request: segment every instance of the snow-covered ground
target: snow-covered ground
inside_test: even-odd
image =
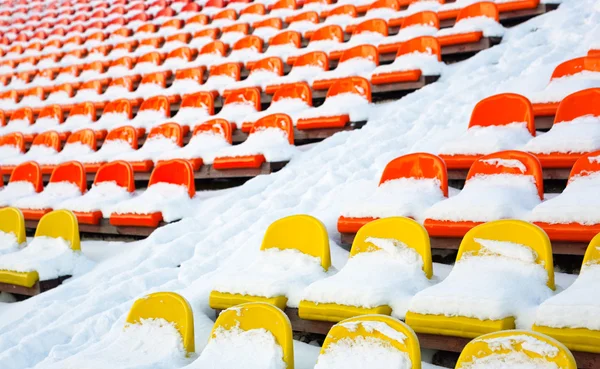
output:
[[[337,241],[336,220],[347,203],[365,199],[377,185],[382,170],[390,160],[405,153],[419,151],[436,152],[439,147],[464,133],[473,107],[482,98],[502,92],[514,92],[528,96],[545,88],[556,65],[565,60],[584,55],[600,36],[600,7],[595,0],[565,0],[558,10],[506,31],[502,43],[466,61],[448,66],[439,81],[399,100],[374,106],[371,110],[368,124],[360,130],[340,133],[299,153],[283,170],[271,175],[258,177],[235,189],[200,194],[194,216],[158,230],[145,240],[133,243],[82,243],[82,254],[96,262],[92,270],[65,283],[60,287],[25,301],[16,303],[0,303],[0,360],[3,369],[46,368],[61,360],[83,358],[95,349],[100,349],[123,327],[127,313],[135,299],[153,291],[173,291],[181,294],[193,305],[197,353],[204,349],[215,315],[208,306],[208,295],[216,279],[225,272],[239,269],[258,256],[261,239],[268,225],[283,216],[301,213],[311,214],[324,222],[333,241]],[[297,369],[313,368],[319,348],[296,342]],[[348,253],[331,241],[332,263],[339,271],[348,259]],[[176,367],[181,363],[173,361],[169,365]]]

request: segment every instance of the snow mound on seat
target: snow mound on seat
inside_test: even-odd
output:
[[[434,36],[438,32],[438,28],[428,25],[413,25],[405,28],[401,28],[397,34],[386,37],[381,40],[378,44],[381,45],[386,45],[395,43],[400,42],[404,42],[417,37],[426,36]]]
[[[289,161],[292,157],[298,153],[298,149],[294,146],[290,144],[286,133],[278,128],[267,128],[253,132],[245,141],[239,145],[225,147],[216,154],[217,157],[236,157],[252,155],[258,155],[263,154],[267,162]]]
[[[184,369],[239,369],[242,362],[244,369],[286,369],[286,364],[283,360],[283,350],[276,340],[272,333],[264,329],[260,329],[242,330],[238,327],[233,327],[227,330],[219,326],[215,331],[215,336],[211,339],[199,358]]]
[[[83,156],[90,155],[94,153],[94,151],[89,145],[78,142],[72,142],[65,145],[62,151],[52,155],[40,157],[36,160],[40,165],[45,165],[58,164],[77,159]]]
[[[444,68],[445,64],[439,61],[436,55],[432,55],[427,53],[412,52],[414,53],[406,54],[396,58],[390,65],[383,65],[376,68],[373,74],[395,72],[400,71],[421,70],[423,75],[440,75]]]
[[[457,22],[453,27],[439,30],[436,35],[437,37],[461,34],[480,31],[482,32],[484,37],[500,37],[504,35],[505,31],[504,27],[494,19],[484,16],[477,16],[463,19]]]
[[[23,209],[35,209],[39,210],[44,209],[52,209],[62,201],[72,198],[80,197],[82,193],[79,187],[73,183],[64,181],[65,182],[55,182],[47,184],[42,192],[26,197],[18,199],[10,204],[14,206]]]
[[[485,155],[501,151],[520,148],[533,138],[527,127],[526,122],[515,122],[506,125],[490,126],[474,126],[469,128],[459,137],[443,145],[439,150],[439,154],[455,155],[459,154],[468,155]]]
[[[325,277],[329,274],[323,270],[320,258],[314,257],[293,249],[279,249],[271,248],[266,250],[262,250],[254,262],[238,271],[227,272],[216,279],[213,289],[219,292],[255,296],[269,297],[284,296],[288,298],[287,307],[297,307],[305,288],[312,283]]]
[[[11,232],[6,232],[0,231],[0,255],[6,254],[18,251],[20,245],[17,240],[17,238],[15,234]]]
[[[54,209],[66,209],[79,212],[89,212],[101,210],[106,210],[106,208],[121,201],[124,201],[131,198],[132,194],[128,192],[126,188],[120,186],[114,181],[108,181],[93,185],[91,189],[82,196],[72,199],[65,200],[57,205]],[[106,213],[104,217],[108,217],[111,213]]]
[[[540,358],[532,358],[523,352],[513,352],[506,354],[494,354],[481,358],[479,358],[470,363],[461,365],[463,369],[559,369],[556,363],[550,362]]]
[[[17,181],[8,183],[2,191],[0,191],[0,206],[5,206],[9,205],[16,200],[20,198],[26,197],[36,194],[35,189],[32,183],[27,181]]]
[[[72,275],[73,276],[81,274],[92,268],[93,263],[80,253],[72,250],[69,242],[61,238],[55,238],[43,236],[39,236],[34,238],[26,247],[19,251],[0,256],[0,270],[7,270],[21,272],[30,272],[37,271],[40,281],[55,279],[62,276]]]
[[[295,118],[299,119],[303,118],[307,119],[311,118],[328,117],[348,114],[351,122],[365,121],[369,116],[370,109],[372,108],[372,104],[367,99],[360,95],[352,93],[341,93],[332,97],[328,97],[321,106],[308,109],[295,116]]]
[[[578,73],[560,78],[552,79],[543,90],[534,92],[528,95],[532,103],[537,103],[560,102],[565,97],[575,92],[586,89],[600,87],[600,72],[583,71]]]
[[[212,164],[217,153],[222,149],[231,145],[223,137],[223,136],[208,132],[193,136],[185,147],[163,153],[158,157],[157,161],[175,159],[191,159],[202,158],[204,164]]]
[[[588,116],[583,116],[568,122],[563,122],[553,125],[549,131],[534,138],[525,145],[524,149],[530,152],[548,154],[554,152],[568,153],[575,152],[590,152],[600,149],[600,117]]]

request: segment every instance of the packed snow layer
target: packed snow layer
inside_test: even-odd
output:
[[[6,254],[18,251],[20,245],[19,244],[16,235],[12,232],[6,232],[0,231],[0,255]]]
[[[463,189],[457,195],[437,203],[425,211],[425,217],[431,219],[453,221],[471,221],[484,222],[501,219],[525,219],[530,211],[541,202],[533,177],[528,175],[497,174],[493,175],[476,175],[467,181]]]
[[[448,66],[440,80],[398,100],[378,105],[369,113],[369,123],[360,130],[340,133],[305,150],[279,172],[268,176],[260,176],[235,189],[201,192],[195,196],[201,198],[189,219],[159,229],[146,240],[128,244],[106,243],[102,248],[110,247],[120,252],[116,258],[107,256],[93,270],[53,290],[24,301],[12,304],[0,304],[0,358],[4,369],[19,369],[32,367],[43,361],[69,357],[108,338],[111,329],[122,329],[125,318],[134,300],[156,290],[180,292],[193,306],[196,330],[196,352],[201,352],[213,325],[214,314],[208,306],[208,297],[215,277],[226,271],[239,269],[256,258],[265,229],[274,221],[284,216],[302,213],[312,214],[324,222],[331,238],[332,262],[340,270],[348,258],[348,253],[335,244],[337,239],[336,223],[342,208],[350,202],[363,200],[377,185],[381,171],[389,161],[403,154],[420,151],[436,152],[439,147],[465,131],[473,108],[480,99],[502,92],[530,93],[544,89],[555,66],[567,59],[585,55],[600,30],[600,11],[593,0],[566,0],[558,9],[507,30],[502,43],[466,61]],[[297,359],[298,369],[312,369],[317,357],[313,361]],[[318,348],[294,342],[307,352],[314,353]]]
[[[401,318],[405,316],[410,298],[419,291],[433,284],[425,275],[423,269],[423,261],[420,254],[405,244],[393,239],[369,238],[365,240],[373,245],[373,251],[360,253],[350,258],[344,267],[335,275],[315,282],[305,289],[302,299],[318,303],[334,303],[342,305],[372,308],[383,305],[394,307],[393,315]]]
[[[64,181],[62,182],[54,182],[47,184],[42,192],[34,194],[30,196],[21,198],[11,202],[11,205],[23,209],[52,209],[61,202],[70,199],[80,197],[81,193],[79,186],[70,182]]]
[[[484,37],[499,37],[503,36],[505,32],[505,28],[493,18],[482,16],[477,16],[463,19],[455,23],[453,27],[439,30],[436,35],[438,37],[461,34],[480,31],[482,32]]]
[[[329,117],[341,115],[349,115],[350,121],[354,122],[363,121],[368,118],[372,104],[364,97],[356,93],[341,93],[332,97],[328,97],[322,105],[305,110],[295,116],[296,119],[309,118]]]
[[[535,153],[549,154],[553,152],[568,153],[577,152],[582,153],[595,151],[600,149],[600,117],[592,116],[582,116],[568,122],[561,122],[553,125],[549,131],[538,136],[529,141],[524,147],[525,150]]]
[[[400,42],[404,42],[417,37],[426,36],[435,36],[439,29],[430,25],[413,25],[405,28],[401,28],[397,34],[386,37],[381,40],[378,44],[381,45],[385,45],[392,44]]]
[[[276,340],[272,333],[263,329],[240,330],[237,326],[227,330],[221,327],[215,331],[215,335],[210,341],[198,359],[184,369],[238,369],[243,362],[243,367],[249,369],[286,369],[286,364],[283,360],[283,350]]]
[[[298,150],[294,145],[290,145],[288,138],[287,133],[277,128],[266,128],[254,132],[242,143],[238,145],[226,147],[216,153],[216,157],[236,157],[263,154],[267,162],[289,161],[293,156],[297,154]]]
[[[507,354],[492,354],[482,358],[478,358],[469,363],[462,365],[462,368],[467,369],[559,369],[557,364],[541,358],[533,358],[522,352],[512,352]]]
[[[0,206],[6,206],[21,198],[24,198],[36,194],[35,189],[32,183],[27,181],[15,181],[7,184],[0,192]]]
[[[89,163],[101,163],[111,161],[117,156],[123,154],[136,152],[127,141],[121,140],[111,140],[109,141],[104,141],[102,147],[97,151],[88,155],[81,156],[77,158],[79,162],[84,164]]]
[[[332,80],[355,76],[367,76],[378,66],[375,62],[366,58],[361,58],[357,57],[339,63],[335,69],[321,72],[315,76],[314,81],[327,80]]]
[[[293,249],[282,250],[274,248],[261,251],[260,256],[252,263],[238,271],[225,274],[219,277],[212,288],[217,291],[227,293],[266,297],[286,296],[288,300],[287,305],[291,307],[297,307],[304,289],[313,282],[324,278],[329,274],[322,268],[320,258],[314,257]]]
[[[408,369],[412,368],[412,363],[407,353],[399,350],[387,341],[379,338],[358,336],[354,339],[347,338],[343,338],[329,345],[324,353],[320,355],[315,369],[356,369],[365,368],[382,369],[389,368]]]
[[[528,96],[532,103],[541,103],[560,102],[565,97],[575,92],[586,89],[600,87],[600,73],[598,72],[584,70],[578,73],[550,80],[550,75],[547,80],[549,82],[543,90],[539,91],[535,91],[528,95]]]
[[[378,66],[373,72],[372,75],[383,73],[397,72],[401,71],[420,70],[423,75],[440,75],[444,68],[445,64],[439,61],[437,55],[432,55],[428,53],[423,53],[413,52],[415,53],[406,54],[396,58],[392,64]]]
[[[84,273],[94,265],[83,255],[79,252],[72,250],[69,242],[61,238],[55,238],[43,236],[39,236],[34,238],[26,247],[19,251],[0,256],[0,270],[5,270],[21,272],[28,272],[37,271],[39,276],[39,280],[43,281],[69,275],[75,276]]]
[[[119,202],[127,200],[131,198],[132,194],[128,192],[126,188],[118,186],[114,181],[108,181],[93,185],[91,189],[82,196],[66,200],[55,206],[55,209],[66,209],[79,212],[89,212],[101,210],[105,210],[109,207]],[[110,213],[106,212],[104,217],[109,217]]]
[[[184,147],[163,153],[158,156],[157,161],[175,159],[193,159],[202,158],[204,164],[211,164],[219,151],[231,145],[222,136],[209,132],[205,133],[197,134],[191,138],[188,144]]]
[[[154,137],[147,139],[142,147],[136,150],[121,153],[116,156],[116,159],[128,161],[132,162],[150,160],[155,161],[162,153],[180,148],[175,139],[163,136],[154,136]]]
[[[454,155],[460,154],[465,155],[485,155],[501,151],[519,149],[533,138],[527,127],[526,122],[515,122],[506,125],[488,126],[474,126],[469,128],[460,136],[442,146],[439,150],[439,154]]]
[[[89,145],[78,142],[65,144],[65,145],[62,151],[57,153],[53,155],[43,156],[36,159],[36,162],[41,165],[55,165],[74,160],[87,155],[93,154],[94,151]]]

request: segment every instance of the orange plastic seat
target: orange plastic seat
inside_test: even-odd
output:
[[[12,124],[18,124],[20,125],[24,123],[28,125],[34,124],[34,120],[33,115],[34,117],[33,109],[29,107],[24,107],[14,111],[11,116],[10,120],[7,125],[8,126]],[[25,137],[26,142],[31,142],[34,137]]]
[[[258,120],[251,128],[250,135],[265,129],[275,128],[283,131],[287,136],[290,145],[294,145],[293,123],[291,118],[285,114],[272,114]],[[213,164],[213,168],[219,170],[251,168],[260,168],[262,164],[266,161],[264,155],[260,154],[249,155],[229,157],[229,156],[215,158]]]
[[[278,57],[268,57],[251,63],[250,72],[249,76],[246,78],[251,78],[252,74],[258,72],[270,72],[279,76],[283,76],[284,70],[283,61]],[[233,89],[226,89],[223,93],[223,97],[227,97],[232,90]],[[257,85],[256,87],[260,89]]]
[[[406,29],[410,27],[417,26],[428,26],[433,27],[439,30],[440,27],[439,20],[437,13],[430,11],[423,11],[411,15],[407,17],[398,20],[392,19],[388,21],[389,26],[396,26],[400,25],[402,29]],[[378,46],[378,50],[380,54],[397,52],[402,43],[401,41],[397,43],[383,44]]]
[[[296,10],[298,7],[296,0],[279,0],[273,4],[270,8],[270,12],[273,14],[283,13],[284,14],[288,12],[280,12],[283,11],[289,11]]]
[[[466,180],[468,182],[473,177],[477,175],[491,175],[502,174],[525,175],[532,176],[538,191],[539,198],[543,199],[544,195],[542,169],[539,160],[534,156],[528,153],[512,150],[508,150],[484,156],[474,162],[469,171]],[[473,221],[451,221],[426,218],[423,224],[431,237],[463,237],[471,228],[482,223]],[[524,165],[525,169],[509,166],[498,165],[493,159],[508,160],[518,160]]]
[[[464,19],[483,16],[499,21],[499,15],[498,6],[492,2],[480,2],[468,6],[460,10],[456,19],[457,23]],[[441,46],[446,46],[471,43],[479,42],[483,37],[483,31],[475,31],[471,32],[440,36],[438,36],[438,40]],[[441,13],[438,14],[439,19],[448,19],[443,17]]]
[[[328,25],[320,28],[314,32],[310,37],[309,46],[311,42],[321,41],[335,41],[341,43],[344,41],[344,33],[341,27],[337,25]],[[295,61],[300,57],[296,56],[289,56],[286,62],[289,64],[295,64]]]
[[[388,25],[385,20],[381,19],[369,19],[362,22],[357,25],[350,25],[346,28],[352,28],[352,37],[354,38],[359,35],[363,33],[369,33],[373,34],[377,33],[384,37],[388,37]],[[329,58],[335,60],[340,59],[344,51],[342,50],[334,50],[329,53]],[[388,1],[386,0],[378,0],[381,1]]]
[[[199,54],[202,55],[214,55],[225,56],[225,55],[228,50],[228,45],[222,42],[217,40],[218,41],[214,41],[207,44],[201,48]]]
[[[208,133],[223,137],[230,145],[232,142],[232,131],[231,124],[227,120],[219,118],[215,118],[207,121],[195,127],[192,134],[192,137],[199,135]],[[188,161],[191,165],[194,171],[198,171],[204,163],[202,158],[198,157],[199,158],[183,159]]]
[[[326,53],[321,51],[315,51],[307,53],[296,58],[293,66],[292,71],[296,68],[307,66],[316,66],[321,68],[325,71],[329,70],[329,61]],[[272,94],[285,84],[278,83],[274,83],[266,86],[265,91],[268,94]]]
[[[299,13],[295,15],[288,17],[288,24],[293,26],[294,23],[303,22],[309,22],[315,24],[316,24],[320,23],[319,14],[315,11],[308,11],[300,13]]]
[[[591,49],[590,51],[589,49],[587,56],[600,56],[600,49]]]
[[[511,93],[503,93],[486,98],[477,103],[472,113],[468,128],[477,127],[502,126],[517,122],[526,122],[528,131],[535,137],[536,132],[532,106],[529,100],[523,96]],[[446,163],[448,169],[465,169],[470,168],[473,163],[483,155],[460,154],[452,155],[439,154]]]
[[[371,87],[369,82],[365,79],[361,77],[350,77],[342,79],[336,80],[329,89],[326,96],[326,100],[337,95],[349,93],[360,95],[370,102],[371,102]],[[311,118],[302,118],[298,119],[296,126],[297,129],[302,130],[331,128],[343,128],[350,120],[349,114],[343,114],[341,115],[326,116]]]
[[[43,119],[55,121],[51,124],[62,124],[64,121],[64,116],[62,107],[58,105],[54,104],[55,105],[49,105],[41,109],[36,122]],[[36,134],[28,134],[24,135],[26,142],[32,142]],[[66,139],[67,134],[59,134],[59,136],[62,140]]]
[[[14,132],[4,135],[0,136],[0,147],[12,147],[17,149],[21,154],[25,153],[25,142],[24,138],[22,134],[18,132]],[[1,171],[4,172],[4,170]]]
[[[168,66],[173,69],[180,65],[184,65],[192,60],[196,56],[197,52],[195,49],[193,50],[186,46],[180,47],[169,52],[165,60],[164,65]]]
[[[104,143],[112,141],[117,141],[126,142],[134,150],[138,150],[138,141],[136,129],[132,126],[124,126],[113,129],[106,136]],[[96,173],[99,169],[106,162],[98,162],[96,163],[84,163],[84,167],[87,173]]]
[[[145,74],[141,80],[137,88],[138,95],[140,98],[131,99],[132,105],[137,106],[142,103],[144,97],[150,97],[144,88],[152,88],[148,90],[150,94],[158,93],[151,87],[154,87],[150,85],[155,85],[159,87],[161,94],[166,87],[166,83],[167,77],[164,72],[154,72],[156,73]]]
[[[170,103],[178,102],[182,99],[178,90],[177,92],[177,87],[178,83],[185,81],[193,81],[199,86],[202,84],[205,71],[205,66],[196,67],[185,69],[178,69],[175,73],[175,77],[169,93],[167,97]]]
[[[229,77],[235,81],[239,81],[241,74],[241,67],[240,63],[230,62],[231,63],[226,63],[218,65],[214,65],[210,67],[209,76],[206,84],[210,84],[210,78],[219,76],[220,77],[225,76]],[[214,97],[218,97],[218,93],[216,89],[209,91],[213,93]]]
[[[184,131],[181,125],[171,122],[162,124],[151,129],[146,139],[145,145],[152,145],[151,138],[162,137],[172,140],[179,146],[183,146],[183,141]],[[154,166],[154,162],[150,159],[146,160],[136,161],[129,161],[135,173],[136,172],[149,172]]]
[[[240,39],[249,34],[250,26],[246,23],[239,23],[231,25],[222,27],[221,31],[221,35],[220,39],[224,42],[230,44],[237,42]]]
[[[500,13],[505,12],[519,11],[522,10],[534,9],[538,7],[540,3],[540,0],[517,0],[519,1],[502,2],[497,4],[498,10]]]
[[[169,101],[166,96],[159,95],[147,99],[141,104],[137,114],[139,114],[147,111],[151,111],[155,112],[162,113],[165,119],[170,117],[170,105]],[[136,127],[139,138],[145,133],[144,127]],[[135,122],[137,118],[133,118],[133,122]],[[149,122],[143,122],[147,124]]]
[[[266,8],[264,4],[258,3],[254,3],[245,8],[240,11],[240,17],[244,15],[265,15],[266,13]]]
[[[212,17],[212,22],[210,23],[217,24],[229,24],[236,20],[237,20],[237,14],[235,10],[233,9],[225,9],[216,14]]]
[[[109,102],[105,105],[102,115],[109,113],[114,114],[118,114],[126,117],[126,119],[131,120],[133,116],[131,102],[126,99],[120,99]],[[107,132],[106,129],[101,129],[99,130],[95,129],[97,139],[102,139],[105,137]]]
[[[205,14],[197,14],[192,17],[187,19],[185,23],[185,29],[189,29],[192,30],[201,28],[206,25],[209,21],[209,17]]]
[[[65,148],[71,144],[79,144],[87,146],[93,151],[96,151],[97,147],[97,141],[93,130],[89,129],[82,129],[70,134],[65,144]],[[42,164],[41,169],[43,174],[48,174],[52,173],[57,166],[56,164]]]
[[[32,184],[37,194],[43,190],[43,183],[41,169],[39,165],[36,162],[30,161],[21,164],[15,167],[12,171],[10,177],[9,183],[20,182],[28,182]]]
[[[151,175],[149,180],[148,187],[158,183],[167,183],[186,186],[191,199],[195,194],[195,188],[193,168],[191,167],[190,163],[184,160],[175,159],[158,163]],[[146,214],[140,214],[130,213],[122,214],[112,213],[110,217],[110,224],[116,226],[130,226],[153,227],[157,227],[163,218],[161,212]]]
[[[299,32],[295,31],[284,31],[272,37],[269,41],[269,46],[273,46],[292,45],[297,48],[300,48],[301,44],[302,37]]]
[[[371,45],[361,45],[350,48],[344,51],[343,52],[338,65],[338,68],[344,63],[353,59],[364,59],[373,62],[375,66],[379,65],[379,55],[375,46]],[[321,90],[328,89],[336,81],[343,78],[332,78],[328,79],[323,79],[315,80],[312,85],[312,88],[316,90]]]
[[[423,179],[437,179],[440,184],[440,188],[444,196],[448,198],[448,182],[447,169],[443,160],[439,157],[435,155],[427,153],[415,153],[404,155],[390,161],[385,168],[380,179],[379,186],[388,181],[404,178]],[[374,220],[379,219],[378,217],[349,217],[339,216],[337,224],[337,228],[340,233],[356,233],[364,225]]]
[[[241,51],[246,50],[253,51],[259,53],[263,53],[263,40],[257,36],[251,35],[242,38],[233,44],[232,50],[232,54]]]

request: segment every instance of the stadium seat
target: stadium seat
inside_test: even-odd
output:
[[[238,19],[239,22],[252,23],[256,21],[262,20],[266,14],[266,8],[264,4],[258,3],[251,3],[239,12],[240,15]]]
[[[229,86],[240,80],[241,67],[240,63],[232,62],[216,65],[210,67],[209,77],[203,85],[199,86],[199,90],[202,91],[211,92],[215,98],[224,91]]]
[[[51,174],[57,165],[74,159],[78,159],[83,156],[89,155],[95,152],[97,147],[96,139],[94,131],[88,128],[74,132],[68,137],[62,150],[53,155],[40,156],[36,160],[41,166],[43,174]]]
[[[554,279],[554,269],[551,244],[546,234],[539,227],[523,221],[515,220],[500,220],[479,225],[468,231],[461,242],[455,264],[451,272],[442,282],[418,292],[411,301],[406,317],[406,323],[418,333],[474,338],[482,334],[515,328],[515,320],[521,312],[519,306],[532,308],[552,295],[555,288]]]
[[[32,142],[35,136],[40,133],[50,130],[56,129],[59,125],[63,123],[63,109],[58,105],[48,105],[41,110],[34,124],[32,124],[20,130],[20,132],[24,134],[25,142]],[[60,136],[62,140],[67,139],[64,134]]]
[[[445,162],[449,169],[468,169],[479,157],[503,150],[517,149],[521,147],[536,135],[535,124],[532,106],[528,99],[523,96],[511,93],[503,93],[486,98],[477,103],[472,113],[467,130],[464,134],[441,146],[439,150],[440,156]]]
[[[392,311],[391,305],[402,306],[418,291],[430,286],[429,280],[432,276],[431,253],[428,234],[422,225],[411,219],[399,217],[390,217],[371,222],[360,229],[354,240],[350,254],[350,259],[338,273],[330,277],[314,282],[304,290],[298,313],[301,319],[337,322],[355,316],[373,314],[391,315]],[[403,317],[406,311],[394,311],[394,315]],[[399,255],[405,251],[411,256],[404,258]]]
[[[78,224],[74,215],[66,210],[56,210],[45,215],[40,219],[33,240],[24,248],[16,252],[0,256],[0,283],[34,290],[30,294],[41,293],[40,282],[55,280],[62,281],[71,275],[56,275],[59,270],[46,267],[46,263],[55,263],[61,259],[66,259],[67,266],[73,257],[72,253],[79,254],[80,244]],[[69,267],[62,267],[62,272]],[[49,254],[48,250],[54,251]],[[45,255],[50,255],[50,259]]]
[[[131,102],[127,99],[119,99],[108,102],[104,108],[102,115],[98,121],[94,123],[94,130],[95,130],[97,139],[103,139],[106,135],[107,131],[115,127],[125,125],[130,122],[133,116]]]
[[[341,26],[342,30],[346,30],[347,26],[355,22],[358,15],[357,7],[351,4],[337,4],[334,8],[327,12],[326,18],[322,25],[336,25]],[[306,34],[306,36],[311,37],[313,31],[309,30]]]
[[[488,33],[492,32],[494,36],[503,29],[499,22],[499,14],[497,4],[488,1],[486,2],[479,2],[465,7],[459,10],[455,25],[451,28],[440,30],[436,35],[439,42],[442,47],[454,45],[473,43],[479,42],[483,37],[488,36]],[[490,23],[496,23],[493,31],[491,29]],[[488,19],[486,26],[483,25],[483,19]],[[481,30],[473,30],[474,26]],[[472,24],[470,21],[477,22]]]
[[[249,61],[253,61],[261,59],[264,57],[263,52],[263,40],[256,36],[250,35],[245,37],[244,37],[234,43],[230,53],[227,58],[227,61],[230,62],[246,63]]]
[[[193,34],[192,38],[188,44],[189,47],[195,48],[201,51],[203,47],[215,41],[217,37],[218,33],[218,29],[211,28],[205,29],[197,31]]]
[[[298,8],[298,4],[296,0],[277,0],[270,8],[269,16],[276,17],[284,19],[290,16],[295,13]]]
[[[294,135],[292,118],[285,114],[273,114],[262,118],[254,123],[247,139],[242,144],[226,148],[219,152],[213,163],[213,168],[219,170],[224,170],[248,168],[260,168],[264,162],[281,161],[286,161],[290,160],[293,153],[290,149],[292,149],[294,144]]]
[[[211,92],[196,92],[183,96],[178,112],[170,120],[178,123],[183,126],[190,126],[199,121],[205,121],[211,117],[214,113],[214,98]]]
[[[364,201],[347,206],[338,219],[337,226],[339,233],[356,233],[366,224],[377,219],[393,216],[402,216],[422,220],[426,209],[435,203],[448,197],[448,183],[446,166],[440,158],[434,155],[426,153],[415,153],[398,157],[387,164],[381,176],[378,188],[368,197]]]
[[[267,49],[264,53],[264,56],[267,57],[276,56],[281,58],[286,61],[288,56],[293,54],[300,49],[302,37],[299,32],[293,31],[285,30],[282,32],[278,33],[270,38],[268,44],[269,45]]]
[[[241,128],[242,131],[247,133],[251,131],[253,124],[258,120],[268,115],[279,113],[283,113],[289,115],[293,118],[294,114],[304,111],[312,106],[312,93],[310,88],[307,83],[301,81],[300,83],[286,84],[277,89],[272,98],[270,106],[266,110],[247,115],[243,118]]]
[[[18,102],[18,96],[19,98],[17,91],[13,90],[7,90],[9,91],[0,92],[0,108],[4,111],[10,111],[15,110],[16,107]]]
[[[221,33],[219,40],[231,46],[241,39],[248,35],[249,31],[249,23],[237,23],[222,28]]]
[[[30,161],[19,165],[12,171],[9,182],[0,192],[0,206],[7,206],[12,202],[20,198],[30,196],[43,190],[42,176],[40,167],[36,162]]]
[[[41,134],[37,135],[33,141],[29,150],[21,155],[13,156],[4,159],[0,162],[2,174],[11,174],[17,165],[29,161],[34,161],[41,157],[44,157],[49,155],[53,155],[60,151],[61,147],[61,143],[59,135],[56,131],[48,131]]]
[[[14,132],[16,133],[12,133],[0,136],[0,164],[3,159],[23,155],[25,152],[25,140],[22,134],[18,132]]]
[[[268,18],[258,21],[257,21],[252,24],[253,30],[252,34],[260,38],[264,41],[267,41],[278,34],[282,32],[283,24],[282,20],[278,18]]]
[[[60,105],[63,111],[64,111],[69,109],[71,100],[75,94],[74,86],[78,86],[80,83],[66,83],[62,84],[53,86],[51,90],[46,98],[45,102],[48,104],[55,104]]]
[[[344,42],[344,33],[342,29],[339,25],[328,25],[320,28],[315,31],[310,38],[308,45],[304,48],[298,50],[292,55],[287,58],[286,62],[291,65],[295,65],[296,60],[302,55],[314,51],[322,51],[327,53],[337,48]]]
[[[279,368],[294,369],[294,347],[291,323],[288,318],[279,308],[266,303],[252,302],[240,305],[234,308],[223,311],[216,320],[207,345],[197,360],[190,365],[190,369],[197,369],[214,365],[220,367],[231,367],[250,360],[259,367],[275,366]],[[251,349],[240,350],[239,347],[245,347],[252,345]],[[223,356],[224,352],[231,353]]]
[[[122,154],[135,152],[138,148],[138,137],[137,130],[131,126],[124,126],[110,130],[105,138],[102,147],[97,151],[89,155],[81,156],[77,158],[84,166],[87,173],[95,173],[105,163],[111,161],[117,156]]]
[[[290,16],[288,19],[288,25],[287,30],[295,31],[299,32],[305,36],[303,37],[309,38],[306,32],[318,28],[320,21],[318,13],[315,11],[306,11]]]
[[[246,117],[260,111],[261,106],[260,97],[260,90],[254,87],[253,87],[230,91],[228,94],[219,113],[209,117],[206,119],[221,118],[227,120],[232,126],[232,130],[236,129],[238,124]],[[190,126],[192,128],[199,124],[203,123],[206,120],[200,120],[196,119]]]
[[[154,96],[147,99],[141,104],[135,117],[129,122],[122,124],[125,125],[130,125],[135,127],[138,131],[138,137],[143,135],[143,133],[168,120],[171,110],[169,101],[166,96],[162,96]]]
[[[331,265],[329,242],[326,227],[317,219],[308,215],[294,215],[277,220],[270,225],[265,233],[257,259],[240,270],[224,275],[221,280],[217,280],[209,297],[209,304],[211,308],[224,310],[246,302],[264,302],[275,306],[283,310],[290,304],[297,306],[299,301],[288,301],[292,297],[299,300],[300,296],[295,295],[305,287],[316,280],[324,278]],[[280,285],[265,297],[259,291],[272,285]]]
[[[344,51],[336,68],[333,70],[322,72],[315,76],[311,87],[316,90],[325,90],[330,88],[335,82],[349,77],[360,76],[371,73],[379,64],[379,57],[376,46],[366,44],[353,47]]]
[[[332,60],[336,60],[340,59],[345,51],[356,46],[367,45],[376,45],[388,36],[388,26],[383,19],[368,19],[353,27],[352,35],[349,41],[340,45],[340,49],[335,49],[329,53],[329,58]],[[377,2],[386,1],[388,0],[380,0]]]
[[[174,79],[171,85],[165,90],[164,95],[168,97],[169,103],[177,103],[181,101],[181,97],[184,95],[196,92],[200,89],[203,82],[203,77],[205,69],[203,66],[176,70]]]
[[[170,204],[179,208],[195,196],[194,172],[189,162],[176,159],[158,163],[151,174],[147,189],[141,194],[132,199],[120,202],[110,209],[110,224],[116,226],[157,227],[165,216],[164,211]]]
[[[87,183],[84,166],[75,161],[70,161],[59,165],[53,170],[48,184],[42,192],[15,200],[11,204],[21,210],[26,220],[38,220],[51,211],[59,203],[65,200],[73,198],[80,198],[87,188]]]
[[[232,84],[232,86],[223,91],[223,95],[226,97],[232,90],[249,87],[257,87],[263,90],[270,81],[279,77],[283,76],[284,70],[284,66],[282,60],[278,57],[268,57],[251,63],[250,74],[245,79]]]
[[[195,14],[194,16],[187,19],[183,30],[190,32],[202,32],[206,30],[205,29],[208,22],[208,18],[206,14]],[[218,28],[210,28],[205,31],[211,30],[218,31]]]
[[[173,70],[175,66],[184,67],[186,66],[186,61],[189,62],[197,53],[197,49],[190,49],[188,45],[192,37],[191,33],[179,33],[167,37],[164,44],[161,46],[160,51],[163,52],[168,53],[163,67],[170,66]]]
[[[109,207],[116,203],[130,198],[135,190],[134,176],[132,168],[130,164],[124,161],[115,161],[101,165],[96,174],[93,186],[81,198],[70,199],[60,203],[56,207],[56,209],[66,209],[72,211],[80,224],[98,224],[103,216],[103,210],[107,211]]]
[[[17,251],[23,245],[25,245],[26,241],[25,225],[23,216],[19,209],[12,207],[5,207],[0,209],[0,235],[2,235],[3,242],[0,245],[0,255],[1,255]]]
[[[295,116],[297,129],[302,130],[329,128],[341,128],[350,122],[362,121],[367,119],[371,101],[371,87],[369,82],[365,79],[361,77],[349,77],[338,80],[329,87],[325,101],[321,106],[303,111]]]
[[[552,338],[540,333],[522,330],[509,330],[482,335],[469,342],[463,349],[456,365],[456,369],[465,369],[479,366],[492,367],[499,365],[503,367],[530,366],[545,366],[563,369],[576,369],[577,365],[572,353],[563,344]]]
[[[398,367],[414,369],[421,368],[421,355],[419,341],[413,330],[403,322],[388,316],[375,314],[347,319],[333,326],[328,333],[322,346],[315,368],[320,369],[337,369],[347,367],[347,363],[350,361],[360,367],[376,367],[384,363],[398,363]]]
[[[14,111],[11,115],[9,122],[4,126],[0,128],[0,134],[4,135],[9,133],[26,131],[30,126],[34,124],[34,113],[32,108],[28,107],[24,107]],[[29,137],[25,137],[26,141],[29,140],[29,142],[34,138],[30,136]]]
[[[552,128],[544,134],[534,138],[525,144],[524,149],[536,155],[544,168],[569,168],[584,154],[600,149],[597,141],[600,137],[600,87],[579,91],[569,95],[562,100],[558,107]],[[566,141],[565,137],[570,137]]]
[[[158,72],[154,73],[150,73],[143,76],[138,86],[134,92],[129,95],[133,106],[138,106],[146,99],[164,94],[166,87],[166,80],[167,78],[163,72]]]
[[[92,102],[85,102],[73,105],[70,109],[69,114],[65,122],[54,127],[57,132],[58,132],[61,139],[66,139],[71,132],[86,128],[93,128],[92,124],[96,121],[96,108]]]
[[[301,82],[306,82],[311,84],[315,76],[324,71],[329,70],[329,61],[325,52],[319,51],[315,51],[304,54],[297,58],[290,72],[286,75],[279,78],[275,79],[265,87],[265,92],[268,94],[272,94],[283,85]]]

